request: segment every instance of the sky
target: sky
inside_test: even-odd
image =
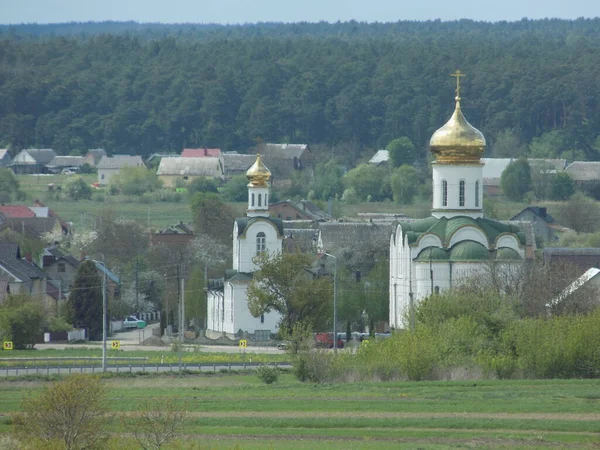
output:
[[[522,19],[557,18],[600,17],[600,0],[373,0],[155,0],[0,0],[0,24],[37,23],[57,23],[75,21],[125,21],[175,23],[209,23],[234,24],[264,22],[276,22],[325,21],[330,22],[354,20],[369,22],[392,22],[400,20],[454,20],[464,18],[482,21],[513,21]]]

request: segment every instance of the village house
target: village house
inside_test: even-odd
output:
[[[103,156],[96,167],[98,172],[98,183],[101,185],[107,185],[110,183],[110,179],[124,167],[146,167],[140,156],[120,155],[116,155],[112,157]]]
[[[526,222],[532,222],[535,237],[546,243],[550,243],[558,239],[557,233],[561,232],[568,231],[568,228],[559,225],[551,215],[547,213],[547,207],[528,206],[510,219],[511,221]]]
[[[54,280],[58,290],[62,296],[68,295],[75,279],[77,269],[79,265],[79,261],[74,257],[54,246],[46,248],[42,254],[40,268],[47,274],[50,279]]]
[[[208,157],[215,158],[220,158],[222,153],[221,149],[213,148],[203,148],[184,148],[181,154],[181,157],[188,158],[204,158]]]
[[[389,152],[390,151],[386,150],[381,149],[383,150],[378,150],[375,154],[368,162],[369,164],[379,166],[388,164],[389,160]]]
[[[203,177],[219,180],[223,178],[223,173],[219,157],[204,157],[200,158],[184,157],[174,157],[172,158],[165,158],[161,159],[158,169],[157,174],[160,180],[162,180],[164,186],[172,188],[177,187],[182,187],[187,184],[198,178]]]
[[[102,149],[89,149],[84,158],[85,159],[85,163],[89,164],[91,167],[96,167],[102,158],[103,157],[107,156],[106,150]]]
[[[11,164],[12,160],[9,152],[8,149],[0,149],[0,167],[7,167]]]
[[[302,170],[313,165],[313,156],[307,144],[280,144],[268,143],[260,146],[260,153],[263,160],[270,169],[275,180],[289,180],[294,172]]]
[[[575,161],[568,165],[565,170],[571,177],[574,182],[580,187],[588,191],[596,189],[600,186],[600,162],[594,161]]]
[[[235,176],[240,175],[244,175],[254,162],[256,158],[256,155],[240,154],[236,152],[224,152],[221,156],[221,163],[223,170],[223,175],[226,179],[230,179]]]
[[[26,149],[18,153],[12,160],[11,165],[12,170],[17,174],[43,174],[49,172],[47,165],[57,156],[53,149]]]
[[[66,169],[71,169],[75,171],[79,170],[86,162],[85,157],[81,156],[62,156],[58,155],[46,165],[49,172],[54,173],[59,173]]]
[[[288,199],[286,200],[274,203],[269,206],[269,211],[271,215],[287,221],[292,220],[326,221],[331,219],[331,217],[312,202],[308,200],[301,200],[300,202],[296,203]]]

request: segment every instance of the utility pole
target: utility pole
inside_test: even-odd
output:
[[[432,255],[430,250],[429,260],[430,272],[430,280],[431,286],[430,295],[433,295],[434,291],[433,269],[432,266]]]
[[[179,330],[178,334],[179,340],[178,352],[179,360],[179,371],[181,374],[182,368],[182,350],[184,341],[185,325],[184,327],[185,319],[185,294],[184,296],[185,288],[185,278],[183,272],[183,265],[180,270],[179,264],[177,267],[178,274],[179,304]]]
[[[139,270],[139,261],[136,256],[135,278],[135,284],[136,304],[136,317],[139,321],[139,276],[138,278]]]
[[[103,324],[103,335],[102,358],[102,371],[106,372],[107,365],[106,360],[106,354],[107,332],[107,305],[106,282],[106,266],[102,263],[103,267],[102,288],[103,310],[103,318],[102,316]]]

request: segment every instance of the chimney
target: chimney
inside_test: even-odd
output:
[[[208,154],[208,150],[206,146],[204,149],[204,156],[207,156]]]
[[[25,259],[30,263],[32,263],[32,256],[31,252],[26,252],[25,255]]]
[[[541,207],[539,208],[540,216],[545,219],[547,214],[547,208],[545,207]]]

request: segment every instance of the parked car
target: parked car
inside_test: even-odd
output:
[[[142,320],[138,320],[136,316],[129,316],[124,319],[123,323],[123,327],[126,329],[135,328],[145,328],[146,326],[146,322]]]
[[[280,350],[287,350],[289,347],[289,343],[287,342],[281,342],[277,344],[277,349]]]
[[[317,333],[314,335],[315,341],[315,346],[319,348],[334,348],[333,333]],[[344,341],[338,337],[337,344],[337,348],[341,349],[344,348]]]

